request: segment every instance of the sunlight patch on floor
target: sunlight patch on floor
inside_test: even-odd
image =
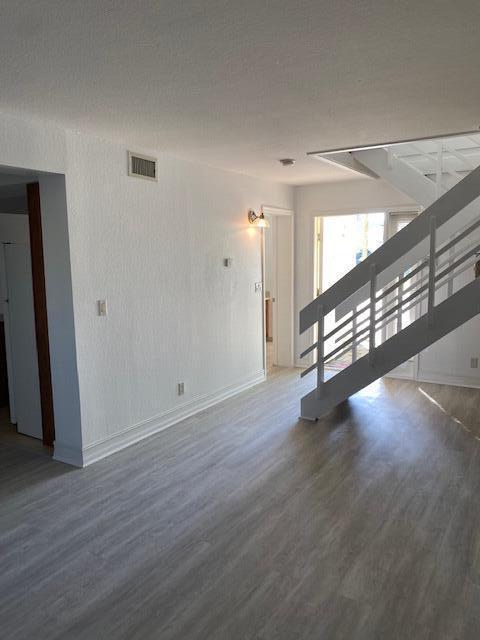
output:
[[[469,433],[472,433],[472,430],[467,426],[459,419],[451,414],[436,400],[423,389],[420,387],[418,387],[418,391],[431,403],[439,409],[446,415],[451,418],[454,422],[462,427],[462,429]],[[474,435],[475,439],[480,441],[480,437]]]

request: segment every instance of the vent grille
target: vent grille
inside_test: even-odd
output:
[[[155,181],[157,180],[157,160],[153,158],[136,153],[129,152],[128,156],[129,160],[129,175]]]

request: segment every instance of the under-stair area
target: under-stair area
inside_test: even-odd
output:
[[[301,376],[316,375],[316,386],[301,400],[301,417],[314,421],[360,390],[391,371],[462,325],[480,313],[480,280],[478,266],[480,250],[480,139],[477,135],[448,140],[416,142],[364,150],[330,154],[329,160],[373,177],[381,177],[411,197],[423,210],[416,218],[300,312],[300,334],[309,330],[315,336],[312,343],[300,356],[316,354],[315,362],[304,370]],[[324,376],[326,366],[350,353],[351,364],[328,379]],[[325,333],[325,319],[328,314],[334,314],[334,328]],[[412,322],[405,327],[405,312],[414,309]],[[360,345],[364,349],[366,341],[369,351],[359,358]]]

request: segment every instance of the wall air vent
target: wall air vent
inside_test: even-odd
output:
[[[157,159],[129,151],[128,154],[128,175],[131,176],[138,177],[149,180],[157,181],[158,177],[157,172]]]

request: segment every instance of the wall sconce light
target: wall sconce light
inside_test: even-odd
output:
[[[263,211],[259,216],[251,209],[248,213],[248,219],[251,224],[257,227],[262,228],[269,228],[270,224],[268,220],[264,216]]]

